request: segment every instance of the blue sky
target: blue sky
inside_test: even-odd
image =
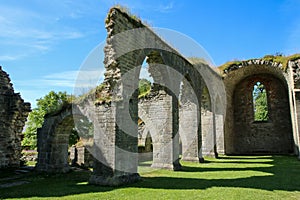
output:
[[[10,74],[16,92],[20,92],[25,101],[31,102],[34,108],[36,99],[45,95],[51,90],[73,93],[74,83],[77,73],[85,59],[96,46],[105,42],[106,33],[104,22],[107,12],[112,5],[119,4],[126,6],[135,14],[154,27],[166,28],[180,32],[190,37],[199,43],[209,54],[216,65],[220,65],[228,61],[238,59],[247,59],[261,57],[267,54],[274,54],[278,52],[288,55],[300,52],[300,0],[245,0],[241,1],[231,0],[196,0],[178,1],[172,0],[148,1],[118,0],[120,1],[90,0],[86,1],[58,0],[45,1],[41,0],[0,0],[0,64],[6,72]],[[102,61],[99,57],[100,73],[103,73]]]

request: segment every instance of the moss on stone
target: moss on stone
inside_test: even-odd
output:
[[[218,67],[219,70],[223,72],[227,69],[233,66],[238,66],[242,64],[242,62],[240,61],[230,61]]]
[[[146,92],[139,94],[138,99],[147,97],[150,93],[151,91],[152,90],[147,90]]]
[[[111,99],[111,95],[107,92],[106,87],[107,86],[103,83],[92,89],[88,92],[78,97],[74,98],[73,103],[78,104],[80,104],[84,102],[85,100],[90,99],[94,101],[96,105],[105,102],[110,102],[112,98]]]
[[[300,54],[294,54],[289,56],[275,55],[267,55],[263,57],[258,59],[259,60],[269,61],[272,62],[281,63],[282,65],[282,70],[285,71],[286,71],[288,64],[289,61],[293,61],[299,59],[300,59]],[[243,61],[230,61],[218,67],[218,69],[222,72],[223,72],[231,67],[236,66],[237,66],[241,65]],[[252,60],[258,60],[256,59],[247,59],[249,60],[245,60],[245,62]]]
[[[282,65],[282,69],[285,71],[287,69],[288,63],[289,61],[293,61],[299,59],[300,59],[300,54],[296,54],[289,56],[273,55],[267,55],[262,58],[262,60],[264,60],[274,62],[281,63]]]

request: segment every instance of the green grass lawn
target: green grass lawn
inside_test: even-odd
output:
[[[207,158],[207,162],[203,164],[187,162],[182,162],[183,167],[183,171],[176,172],[165,170],[149,170],[146,164],[140,168],[140,174],[144,180],[137,183],[117,188],[96,186],[86,184],[90,171],[73,172],[62,175],[46,175],[31,173],[19,178],[23,180],[30,182],[30,183],[18,186],[0,189],[0,199],[5,198],[26,199],[24,198],[37,199],[141,199],[235,199],[253,199],[257,200],[262,199],[300,199],[300,162],[296,157],[282,156],[263,156],[247,157],[243,156],[233,157],[224,157],[217,159]],[[0,184],[2,183],[0,178]]]

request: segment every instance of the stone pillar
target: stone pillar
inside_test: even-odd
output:
[[[298,157],[299,160],[300,158],[300,108],[300,61],[299,59],[294,61],[289,61],[288,64],[290,72],[290,79],[293,84],[293,88],[291,88],[289,92],[290,100],[290,104],[291,116],[293,128],[294,151],[294,152]]]
[[[92,162],[93,164],[93,158],[91,154],[85,146],[79,146],[81,147],[76,147],[76,151],[77,155],[76,163],[80,166],[87,167],[91,167],[93,166]]]
[[[196,104],[190,102],[188,103],[182,103],[179,110],[179,131],[182,143],[182,160],[187,161],[199,161],[198,154],[198,128],[197,119],[198,117],[196,112],[198,108]]]
[[[295,136],[296,134],[296,138],[294,135],[295,143],[296,144],[300,145],[300,137],[299,139],[300,133],[300,127],[299,129],[300,121],[300,92],[298,91],[299,92],[295,92],[295,105],[296,103],[295,108],[296,106],[295,111],[296,109],[297,129],[298,133],[294,134]],[[298,158],[300,158],[300,150],[299,146],[297,146],[295,152],[297,155],[298,153]]]
[[[214,117],[215,125],[215,146],[216,144],[215,155],[216,157],[221,154],[222,155],[226,154],[225,153],[224,140],[224,116],[221,114],[216,113]]]
[[[93,156],[95,157],[94,164],[93,173],[89,181],[92,184],[112,186],[116,186],[130,183],[138,181],[141,178],[137,172],[138,160],[138,150],[137,125],[132,122],[133,119],[137,118],[137,108],[137,104],[127,105],[122,101],[117,102],[112,102],[109,104],[98,106],[96,113],[97,117],[94,130],[94,149]],[[133,110],[133,114],[132,118],[126,118],[128,110]]]
[[[179,145],[178,122],[178,103],[177,98],[175,98],[171,95],[167,94],[164,90],[159,90],[150,94],[149,99],[140,99],[139,106],[139,116],[147,125],[152,137],[153,151],[153,159],[152,168],[162,168],[175,170],[179,170],[181,167],[179,163]]]
[[[202,147],[201,122],[201,118],[199,110],[199,103],[201,96],[201,90],[199,90],[200,94],[196,95],[196,91],[191,87],[191,81],[190,77],[186,77],[183,81],[180,98],[179,121],[179,133],[181,138],[182,144],[182,160],[189,161],[196,161],[198,162],[202,160]]]
[[[202,110],[201,115],[202,136],[202,154],[205,156],[214,156],[215,154],[215,116],[213,112],[208,110]]]
[[[160,90],[159,92],[160,94],[157,99],[151,102],[148,110],[152,120],[152,124],[156,126],[153,135],[153,159],[152,168],[163,168],[176,170],[180,168],[178,160],[179,158],[178,153],[179,155],[179,140],[177,132],[174,128],[173,123],[173,113],[177,111],[173,110],[176,109],[176,105],[173,105],[173,98],[164,91]]]
[[[70,146],[70,156],[69,156],[71,163],[72,166],[76,166],[74,165],[78,164],[78,151],[75,145],[74,144],[71,148]]]

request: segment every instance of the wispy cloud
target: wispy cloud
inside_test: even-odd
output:
[[[156,10],[163,13],[167,13],[172,11],[174,7],[174,3],[172,2],[167,3],[169,4],[159,5],[159,6]]]
[[[100,83],[103,81],[104,75],[104,69],[99,69],[101,70],[79,71],[65,71],[63,72],[50,74],[42,77],[38,79],[28,80],[18,80],[15,82],[19,85],[35,87],[42,88],[49,88],[53,87],[66,88],[83,88],[85,87],[90,88],[95,87]]]
[[[64,23],[59,23],[55,21],[56,17],[49,14],[42,15],[44,13],[37,12],[28,8],[11,6],[7,6],[0,5],[0,36],[1,46],[5,48],[0,49],[0,55],[7,53],[3,51],[11,50],[13,54],[17,54],[16,49],[20,49],[27,54],[31,54],[35,52],[44,52],[49,50],[54,45],[64,40],[72,40],[81,38],[86,36],[85,35],[82,30],[81,32],[80,27],[73,28],[75,26],[68,25],[64,20]],[[11,58],[2,55],[2,60],[12,60]],[[22,57],[14,57],[14,59],[20,58]]]
[[[21,56],[17,55],[11,56],[13,55],[3,55],[1,56],[0,57],[0,61],[11,61],[19,59]]]

